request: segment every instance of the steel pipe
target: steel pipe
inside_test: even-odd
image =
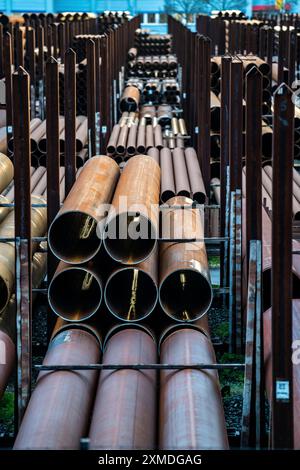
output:
[[[101,245],[101,234],[97,234],[97,227],[98,223],[102,222],[105,216],[105,212],[102,207],[109,203],[118,180],[120,172],[118,165],[110,157],[104,156],[97,156],[88,160],[72,188],[65,201],[63,206],[50,226],[48,236],[48,243],[50,248],[57,257],[62,260],[74,264],[78,264],[86,262],[93,258],[98,251]]]
[[[185,159],[191,191],[194,201],[196,201],[200,204],[204,204],[206,200],[206,192],[199,163],[197,155],[195,149],[191,147],[185,149]]]
[[[94,315],[100,307],[102,299],[102,281],[94,265],[91,263],[85,266],[81,265],[79,266],[69,265],[61,261],[50,283],[48,291],[48,298],[50,306],[54,313],[66,321],[73,322],[83,321]]]
[[[106,338],[103,359],[103,364],[117,363],[125,366],[123,370],[105,370],[101,372],[94,406],[89,434],[90,444],[90,449],[155,449],[156,422],[156,397],[157,375],[155,370],[126,370],[126,364],[142,363],[147,364],[155,363],[157,359],[156,343],[146,327],[135,325],[129,328],[127,324],[118,326],[109,332]]]
[[[175,148],[173,151],[173,164],[175,180],[176,196],[191,197],[191,192],[186,163],[185,156],[183,149]]]
[[[159,296],[160,304],[165,313],[177,321],[193,321],[203,316],[210,308],[213,296],[205,245],[201,240],[192,242],[165,242],[160,245],[160,277]],[[184,197],[175,197],[166,202],[171,207],[163,210],[162,219],[162,237],[167,238],[200,240],[204,238],[203,220],[201,220],[199,209],[191,209],[192,200]],[[173,206],[182,206],[182,209],[172,209]]]
[[[129,160],[124,168],[115,192],[105,229],[104,244],[105,248],[110,256],[117,261],[126,264],[136,264],[141,262],[147,258],[155,248],[158,230],[158,210],[160,183],[160,168],[153,158],[145,155],[138,155],[133,157]]]
[[[223,407],[218,374],[216,370],[201,370],[186,369],[175,371],[161,370],[160,381],[160,405],[159,428],[159,449],[164,450],[203,449],[207,450],[216,449],[220,450],[229,448]],[[216,362],[214,350],[211,341],[203,332],[185,325],[180,329],[169,329],[167,336],[163,336],[160,348],[160,362],[170,364],[186,364],[197,363],[212,364]]]
[[[137,111],[139,105],[140,97],[140,92],[138,88],[134,86],[126,86],[124,90],[120,100],[120,111],[122,112],[126,111],[130,112],[134,112]]]
[[[33,450],[37,449],[48,450],[72,450],[80,448],[80,439],[85,436],[88,430],[90,413],[92,408],[98,373],[93,370],[85,370],[73,372],[61,371],[44,371],[40,372],[20,427],[14,446],[14,450]],[[68,329],[58,332],[51,341],[45,358],[43,362],[44,365],[60,365],[76,364],[81,365],[97,363],[100,358],[101,345],[98,338],[90,330],[74,328],[70,325]]]
[[[123,321],[140,321],[150,315],[156,305],[158,297],[158,251],[156,247],[149,257],[143,262],[133,266],[119,267],[112,272],[106,283],[104,295],[106,305],[111,313]]]
[[[4,154],[0,152],[0,192],[1,192],[9,185],[12,180],[14,176],[14,169],[13,164],[9,158]]]
[[[171,150],[167,148],[163,148],[160,153],[161,177],[161,202],[165,202],[174,197],[176,193],[175,190],[175,181],[172,156]]]
[[[156,162],[159,166],[160,162],[160,153],[158,149],[159,148],[153,147],[148,150],[147,155],[152,157]]]

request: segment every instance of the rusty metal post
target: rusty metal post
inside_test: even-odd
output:
[[[29,114],[30,96],[29,88],[30,84],[29,76],[23,68],[19,67],[17,71],[13,76],[13,91],[14,101],[13,112],[14,134],[14,163],[15,203],[15,236],[16,240],[15,249],[16,296],[17,320],[17,355],[18,359],[17,380],[17,396],[18,412],[17,421],[20,423],[30,395],[31,387],[31,294],[31,262],[32,258],[31,239],[31,177],[30,168],[31,164],[30,157],[30,118]]]
[[[289,72],[289,86],[292,86],[294,81],[296,78],[295,71],[296,67],[297,45],[297,35],[296,31],[289,31],[288,42],[288,64],[287,64]]]
[[[243,110],[242,106],[243,94],[243,70],[242,63],[239,59],[235,58],[231,61],[230,82],[230,103],[229,108],[230,122],[229,145],[230,175],[230,186],[231,190],[242,189],[242,144],[243,122]]]
[[[4,76],[4,67],[3,50],[3,26],[4,25],[0,24],[0,78],[3,78]]]
[[[68,49],[65,54],[64,97],[65,121],[65,196],[67,196],[75,181],[76,177],[76,75],[75,71],[76,63],[76,54],[72,49]]]
[[[37,72],[38,88],[39,110],[39,118],[44,119],[45,112],[44,111],[44,71],[45,67],[44,66],[44,30],[42,26],[37,27],[37,43],[38,49]]]
[[[86,44],[87,56],[87,106],[88,128],[89,154],[90,158],[96,154],[95,143],[95,122],[96,100],[96,90],[95,83],[96,79],[95,66],[95,43],[92,39],[88,39]]]
[[[10,33],[6,32],[4,35],[4,39],[3,43],[4,47],[3,55],[4,59],[4,68],[5,86],[6,114],[7,143],[11,139],[12,135],[12,42]]]
[[[204,114],[203,127],[200,131],[201,138],[203,139],[203,153],[201,154],[202,162],[202,172],[203,180],[208,198],[210,193],[210,180],[211,176],[210,167],[210,118],[209,120],[210,113],[210,58],[211,42],[209,38],[205,38],[203,48],[203,92],[203,109],[199,111]]]
[[[221,127],[220,131],[221,145],[220,156],[221,160],[220,169],[220,193],[221,197],[220,206],[220,234],[222,238],[228,236],[229,223],[227,209],[229,205],[229,192],[227,189],[229,182],[227,177],[229,166],[229,122],[230,74],[231,58],[228,54],[227,56],[222,57],[221,68]],[[228,285],[228,243],[225,242],[225,244],[221,246],[221,264],[224,268],[222,271],[222,286],[224,287]]]
[[[26,34],[26,63],[30,77],[31,89],[31,118],[34,118],[36,114],[35,106],[36,90],[36,71],[35,48],[35,34],[33,29],[29,28]]]
[[[60,180],[59,171],[60,164],[59,145],[59,86],[58,63],[55,58],[50,57],[46,65],[46,110],[47,116],[46,125],[47,147],[47,217],[49,226],[55,217],[60,207],[60,197],[59,184]],[[47,256],[47,278],[49,284],[56,269],[58,262],[54,255],[48,249]],[[54,316],[49,311],[48,320],[48,337],[51,333],[53,328]]]
[[[64,61],[64,55],[66,47],[65,27],[65,24],[63,23],[59,23],[57,30],[58,30],[58,35],[59,53],[59,57],[62,64]]]
[[[293,416],[293,375],[291,355],[292,351],[292,222],[292,187],[294,124],[294,105],[292,101],[292,91],[283,83],[274,94],[273,162],[272,226],[272,369],[272,448],[293,449],[293,431],[294,427]]]
[[[20,67],[18,66],[24,67],[24,57],[23,38],[23,33],[21,29],[18,29],[15,34],[16,48],[16,55],[15,59],[16,59],[15,67]]]
[[[262,198],[262,185],[261,166],[262,144],[262,130],[261,126],[262,118],[262,76],[257,67],[253,67],[246,75],[246,241],[248,260],[249,258],[249,249],[251,240],[262,240],[262,216],[261,212]]]

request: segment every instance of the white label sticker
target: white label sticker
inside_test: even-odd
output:
[[[277,380],[276,383],[276,400],[279,401],[289,401],[290,396],[289,387],[289,381],[281,380]]]

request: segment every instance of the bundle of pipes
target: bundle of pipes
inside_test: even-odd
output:
[[[15,294],[13,294],[10,299],[8,304],[4,311],[1,312],[0,317],[0,338],[1,344],[5,344],[6,358],[5,364],[0,364],[0,399],[1,399],[15,366],[16,337],[15,324],[16,303]],[[44,279],[46,272],[46,260],[47,254],[45,253],[37,252],[33,255],[32,262],[32,284],[33,288],[38,288]]]
[[[87,115],[87,62],[85,58],[75,67],[77,92],[76,95],[76,110],[79,115]],[[65,92],[64,84],[65,80],[64,74],[64,70],[62,66],[60,66],[59,71],[59,103],[60,113],[64,116],[64,108],[65,104],[64,100]]]
[[[1,237],[0,246],[0,315],[7,306],[13,291],[15,280],[15,249],[14,242],[4,240],[13,239],[15,232],[15,213],[13,207],[2,207],[0,213],[0,239]],[[32,194],[31,198],[32,204],[38,204],[42,207],[32,207],[31,212],[31,229],[32,237],[41,237],[45,235],[47,228],[47,212],[46,205],[46,187],[47,179],[46,170],[43,166],[36,169],[31,168],[31,184]],[[3,194],[4,202],[11,203],[14,201],[14,186],[11,186],[8,192]],[[64,169],[60,168],[60,200],[63,201],[64,197]],[[38,244],[34,241],[33,246],[34,253],[38,248]]]
[[[167,103],[174,104],[178,104],[180,101],[180,87],[178,81],[175,79],[166,79],[162,81],[162,99]]]
[[[142,29],[137,29],[135,32],[135,46],[137,47],[139,54],[150,55],[159,55],[166,54],[170,53],[172,45],[172,39],[171,35],[167,34],[150,34],[150,30]]]
[[[270,165],[265,165],[262,170],[262,193],[263,201],[268,209],[272,211],[272,184],[273,170]],[[293,187],[292,204],[292,208],[294,220],[300,220],[300,176],[297,170],[293,168]],[[243,193],[245,196],[245,183],[246,173],[244,167],[243,174]]]
[[[261,58],[251,54],[247,55],[236,55],[241,60],[243,65],[244,75],[255,66],[258,68],[262,75],[262,81],[263,90],[262,101],[270,106],[271,96],[270,89],[271,91],[271,72],[269,64]],[[218,96],[220,93],[220,87],[221,83],[220,79],[221,75],[221,68],[222,56],[215,56],[211,58],[211,90]]]
[[[127,160],[134,155],[139,154],[144,154],[153,148],[160,150],[163,146],[163,135],[162,130],[155,117],[155,107],[145,107],[141,113],[142,118],[140,120],[135,113],[122,113],[122,116],[119,121],[114,127],[107,145],[107,154],[113,157],[117,163]]]
[[[161,85],[162,87],[160,80],[156,79],[150,79],[145,82],[145,85],[142,92],[143,101],[147,103],[148,102],[152,102],[150,103],[156,104],[160,103],[161,99]]]
[[[123,324],[110,331],[106,337],[104,346],[103,363],[108,364],[116,363],[124,366],[124,369],[112,371],[113,370],[102,371],[99,380],[89,433],[90,449],[154,449],[156,437],[157,381],[157,374],[155,370],[132,370],[126,369],[126,364],[155,364],[157,360],[157,350],[155,341],[151,333],[147,328],[137,325],[129,327]]]
[[[177,196],[192,197],[192,199],[200,204],[204,204],[206,199],[206,194],[201,171],[196,152],[192,147],[184,149],[176,147],[172,152],[169,148],[163,148],[160,152],[161,180],[161,201],[165,202],[176,195]]]
[[[30,122],[30,145],[34,166],[46,165],[47,144],[46,125],[46,120],[42,121],[37,117]],[[87,143],[88,136],[87,119],[85,116],[77,116],[76,121],[76,151],[78,154],[83,150]],[[60,116],[59,121],[59,150],[62,155],[65,151],[65,120],[63,116]],[[8,149],[13,156],[14,146],[14,138],[12,137],[8,143]]]
[[[202,317],[209,310],[213,296],[204,238],[203,221],[203,213],[197,208],[193,208],[191,199],[180,196],[168,200],[162,214],[162,238],[178,240],[188,239],[188,242],[165,242],[160,244],[160,273],[159,296],[160,305],[165,313],[177,321],[186,322],[194,321]]]
[[[89,318],[98,310],[102,299],[102,281],[98,271],[99,266],[96,260],[102,241],[102,227],[106,216],[107,206],[110,202],[119,177],[120,171],[118,165],[108,156],[96,156],[88,160],[81,170],[80,174],[67,197],[64,204],[49,228],[48,235],[48,243],[51,250],[61,261],[49,285],[48,294],[49,303],[56,314],[67,320],[75,321]]]
[[[160,405],[159,428],[159,448],[163,450],[196,449],[229,449],[223,406],[217,370],[197,370],[189,368],[181,370],[163,370],[160,374]],[[213,346],[206,334],[195,326],[187,325],[180,327],[171,327],[163,334],[160,340],[160,362],[166,364],[214,364],[216,361]]]
[[[83,370],[72,373],[66,370],[58,370],[54,371],[42,371],[39,375],[24,416],[13,449],[25,449],[29,450],[38,449],[61,450],[80,449],[80,439],[87,435],[90,415],[92,409],[97,382],[98,373],[94,370]],[[83,324],[78,325],[67,325],[58,330],[52,338],[43,363],[45,365],[70,365],[75,363],[79,365],[94,364],[99,363],[101,351],[101,340],[98,332]],[[45,410],[52,410],[46,414]]]
[[[177,77],[178,66],[177,57],[171,53],[166,55],[146,56],[139,56],[133,59],[128,61],[127,66],[127,70],[128,76],[149,77],[165,78],[170,77]]]

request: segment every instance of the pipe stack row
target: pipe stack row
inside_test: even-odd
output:
[[[100,361],[104,364],[115,364],[124,365],[124,369],[103,371],[85,370],[71,374],[67,371],[41,371],[15,442],[14,449],[80,449],[80,438],[89,437],[89,449],[174,449],[229,449],[217,371],[210,370],[166,370],[160,372],[160,381],[156,370],[137,370],[125,368],[127,364],[154,364],[158,362],[166,364],[215,363],[215,356],[210,339],[200,328],[183,325],[178,329],[170,328],[160,337],[158,354],[155,338],[148,328],[137,325],[130,329],[124,324],[109,330],[102,345],[101,337],[98,332],[86,325],[65,325],[55,330],[43,364],[94,364]],[[50,413],[45,413],[45,409],[51,409]]]
[[[31,163],[33,167],[46,166],[47,156],[47,145],[46,124],[46,120],[42,120],[38,118],[34,118],[30,123],[30,137],[31,159]],[[87,157],[87,150],[86,148],[88,139],[87,118],[84,116],[77,116],[76,121],[76,139],[77,167],[83,166],[84,163]],[[59,140],[60,162],[61,166],[64,166],[65,138],[65,120],[62,115],[59,119]],[[12,137],[8,142],[7,147],[10,157],[13,158],[14,146],[14,138]]]
[[[165,55],[171,53],[172,43],[172,39],[171,35],[167,34],[151,34],[149,29],[136,29],[134,37],[134,46],[139,50],[139,54],[148,56],[153,55]]]
[[[145,56],[136,54],[133,58],[132,56],[133,54],[132,49],[129,51],[129,55],[127,65],[127,72],[128,76],[135,76],[145,78],[143,77],[151,78],[149,77],[158,78],[169,78],[176,77],[177,73],[178,65],[177,57],[173,54],[161,55],[153,56],[155,55]]]
[[[118,124],[115,125],[107,144],[107,154],[113,157],[117,162],[126,161],[134,155],[149,153],[158,161],[159,156],[158,152],[164,148],[175,149],[176,147],[185,148],[185,142],[188,138],[184,120],[173,116],[172,108],[168,105],[161,105],[156,108],[155,106],[143,106],[139,113],[133,112],[123,112]]]

